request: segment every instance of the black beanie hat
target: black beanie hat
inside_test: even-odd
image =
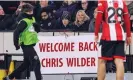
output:
[[[27,3],[25,3],[22,7],[22,12],[28,12],[33,10],[34,8],[31,4]]]
[[[68,19],[70,21],[71,20],[71,16],[69,12],[67,11],[63,11],[63,13],[61,19],[63,20],[64,19]]]

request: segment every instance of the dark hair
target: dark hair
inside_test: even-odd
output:
[[[50,11],[49,8],[44,8],[46,7],[42,8],[41,13],[46,12],[47,14],[51,12]]]
[[[33,11],[34,7],[30,4],[29,3],[25,3],[22,7],[22,12],[25,12],[23,13]]]

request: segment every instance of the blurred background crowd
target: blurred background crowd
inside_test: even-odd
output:
[[[89,32],[94,32],[94,28],[95,20],[97,13],[97,1],[93,1],[83,0],[79,1],[75,0],[65,0],[59,1],[45,0],[41,0],[39,1],[0,1],[0,31],[10,31],[14,30],[17,26],[18,22],[24,17],[23,13],[21,11],[22,6],[26,3],[29,3],[33,5],[34,7],[34,16],[37,22],[38,23],[39,23],[41,27],[41,31],[64,31]],[[132,18],[133,12],[133,1],[126,1],[126,4],[128,7],[130,15],[131,23],[132,25],[133,16]],[[133,32],[132,26],[131,24],[131,29]]]

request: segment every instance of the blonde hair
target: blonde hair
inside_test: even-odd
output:
[[[76,15],[75,22],[73,23],[78,24],[78,22],[79,22],[77,17],[79,13],[82,13],[84,15],[84,19],[83,22],[87,21],[85,20],[90,20],[90,17],[86,14],[84,10],[79,10]]]

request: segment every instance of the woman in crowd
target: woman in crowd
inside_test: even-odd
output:
[[[86,14],[84,10],[79,10],[76,15],[76,16],[75,20],[73,24],[75,31],[88,31],[90,20],[89,16]]]

